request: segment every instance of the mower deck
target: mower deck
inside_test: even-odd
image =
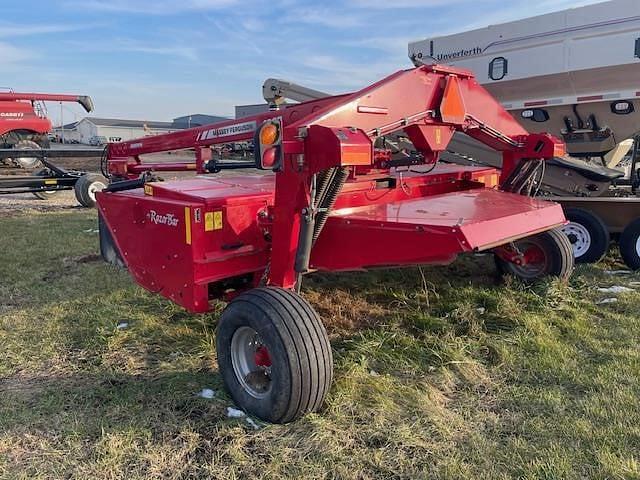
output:
[[[403,265],[433,263],[450,263],[460,253],[486,250],[564,224],[562,208],[556,204],[486,188],[478,188],[473,190],[457,191],[420,198],[374,205],[336,210],[332,213],[311,257],[312,266],[319,269],[344,270],[391,265]],[[357,252],[348,257],[335,254],[336,244],[348,251]]]
[[[310,260],[310,268],[322,270],[355,270],[375,267],[450,263],[461,253],[486,250],[564,224],[562,208],[557,204],[487,188],[478,180],[491,178],[493,169],[444,165],[429,173],[410,173],[398,183],[398,175],[387,177],[384,184],[396,182],[395,186],[376,189],[370,180],[348,182],[314,247]],[[111,230],[122,232],[115,240],[124,261],[138,281],[148,289],[162,294],[191,310],[204,311],[208,309],[209,285],[234,277],[261,273],[267,267],[271,246],[267,238],[271,226],[269,217],[274,201],[274,175],[244,175],[212,178],[203,176],[192,179],[148,184],[144,190],[140,188],[116,193],[102,198],[101,207]]]

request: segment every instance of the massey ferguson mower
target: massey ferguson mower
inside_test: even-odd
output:
[[[32,193],[39,199],[46,199],[60,191],[74,189],[77,199],[83,206],[90,207],[95,206],[95,192],[104,187],[106,182],[100,176],[79,171],[63,169],[51,162],[51,158],[69,157],[100,156],[101,150],[94,149],[51,150],[47,134],[51,131],[52,124],[46,115],[45,101],[65,102],[78,102],[88,113],[94,109],[91,98],[87,96],[53,94],[2,92],[0,96],[0,168],[5,171],[26,169],[33,171],[26,175],[0,175],[0,194]]]
[[[441,66],[423,66],[394,74],[358,92],[305,102],[251,117],[107,146],[107,168],[112,183],[97,195],[100,221],[101,252],[107,261],[125,265],[138,284],[194,312],[210,312],[212,300],[229,300],[218,325],[217,352],[221,376],[234,401],[248,412],[271,423],[289,422],[321,407],[330,387],[333,373],[331,348],[320,318],[300,293],[303,275],[315,271],[339,271],[451,263],[460,253],[493,252],[500,270],[529,281],[549,275],[567,278],[574,267],[571,243],[558,229],[566,223],[560,205],[531,197],[544,162],[565,152],[563,143],[548,134],[528,134],[467,71]],[[255,168],[274,172],[268,174],[209,177],[201,175],[191,179],[160,183],[151,171],[195,169],[200,175],[217,171],[222,167],[212,158],[211,147],[223,143],[254,141]],[[500,173],[493,168],[437,164],[455,131],[462,132],[502,153],[504,165]],[[143,154],[195,148],[196,163],[145,164]],[[399,131],[411,139],[416,151],[400,157],[387,147],[386,137]]]

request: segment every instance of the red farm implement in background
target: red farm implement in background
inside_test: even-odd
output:
[[[230,299],[220,321],[217,336],[218,363],[224,382],[237,404],[258,417],[273,422],[288,422],[321,406],[330,386],[333,368],[329,341],[319,317],[299,293],[303,274],[314,271],[338,271],[452,262],[460,253],[493,252],[501,269],[529,281],[548,275],[567,278],[573,267],[571,244],[556,228],[566,223],[560,205],[532,198],[542,173],[544,161],[564,152],[564,144],[548,134],[528,134],[477,82],[470,72],[441,66],[424,66],[396,73],[360,91],[293,105],[261,115],[108,146],[107,169],[113,183],[97,196],[101,228],[101,251],[107,261],[124,264],[138,283],[194,312],[208,312],[212,299]],[[202,174],[220,170],[211,149],[220,143],[253,141],[255,168],[275,173],[156,182],[150,170],[194,170]],[[502,153],[504,169],[437,164],[455,131],[460,131]],[[142,161],[146,153],[195,148],[196,163],[153,164]],[[416,150],[395,152],[392,146],[399,135],[408,138]]]
[[[52,129],[51,121],[47,117],[46,108],[44,102],[50,101],[61,102],[77,102],[88,112],[93,111],[93,104],[90,97],[86,96],[55,94],[0,92],[0,149],[13,149],[17,152],[11,157],[0,157],[0,163],[23,168],[32,168],[38,165],[40,161],[39,157],[34,155],[25,155],[24,151],[45,149],[50,147],[47,135]]]
[[[48,135],[52,127],[51,121],[47,118],[45,102],[77,102],[88,112],[93,111],[93,103],[90,97],[75,95],[30,93],[0,92],[0,167],[37,170],[24,175],[8,175],[0,176],[0,194],[31,193],[43,201],[61,191],[73,189],[77,199],[82,206],[89,207],[95,206],[95,193],[105,187],[106,181],[99,175],[76,170],[68,170],[53,164],[50,158],[98,156],[102,153],[101,149],[74,149],[70,150],[60,149],[51,150]]]

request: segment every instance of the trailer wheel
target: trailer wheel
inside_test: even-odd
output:
[[[35,197],[41,200],[47,200],[51,198],[61,190],[43,190],[41,191],[32,192]],[[47,169],[42,169],[35,173],[36,176],[47,176],[52,173]]]
[[[107,187],[107,181],[101,175],[89,173],[81,176],[76,182],[74,186],[74,191],[76,198],[81,205],[88,208],[93,208],[96,204],[96,193]]]
[[[630,268],[634,270],[640,269],[640,217],[627,225],[620,236],[619,245],[621,255],[625,264]]]
[[[596,215],[590,211],[578,208],[566,208],[565,215],[570,223],[560,228],[567,237],[568,237],[573,249],[576,262],[581,263],[595,263],[600,261],[607,253],[610,241],[610,236],[607,228],[602,220]]]
[[[271,423],[287,423],[320,408],[329,390],[333,374],[332,353],[326,332],[318,315],[305,299],[294,292],[276,287],[264,287],[253,289],[238,296],[224,310],[218,328],[216,342],[219,368],[226,387],[236,404],[249,413]]]
[[[559,229],[554,229],[536,235],[524,238],[514,242],[516,248],[525,258],[527,262],[523,265],[518,265],[496,256],[496,260],[499,271],[504,274],[511,274],[526,282],[532,282],[548,276],[555,276],[565,280],[569,278],[574,267],[574,256],[572,247],[566,235]]]

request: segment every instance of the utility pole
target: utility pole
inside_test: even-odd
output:
[[[64,133],[64,129],[63,110],[63,105],[61,101],[60,104],[60,114],[61,134],[61,143],[64,144],[65,142]]]

